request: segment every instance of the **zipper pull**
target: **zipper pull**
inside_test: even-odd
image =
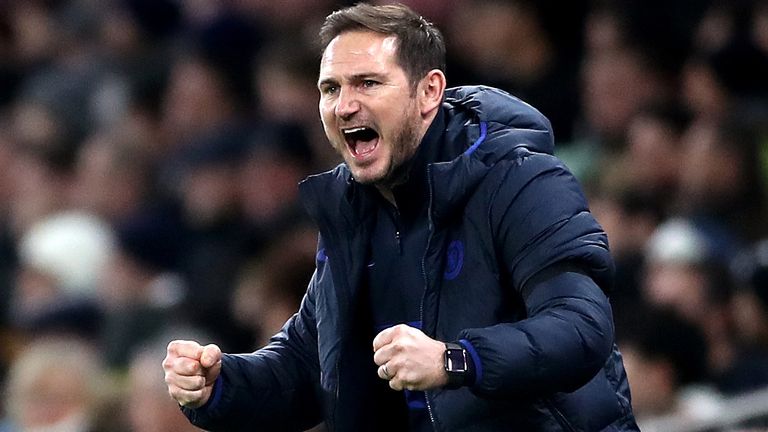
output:
[[[402,254],[401,235],[401,234],[399,230],[398,229],[395,233],[395,237],[399,253]]]

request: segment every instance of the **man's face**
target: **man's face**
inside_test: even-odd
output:
[[[421,116],[415,94],[411,89],[406,72],[396,63],[397,37],[364,31],[344,32],[332,40],[325,50],[321,61],[318,85],[320,92],[319,108],[325,132],[332,146],[344,159],[356,181],[366,184],[392,186],[395,170],[413,156],[423,133]]]

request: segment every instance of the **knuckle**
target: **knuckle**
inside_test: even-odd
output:
[[[402,359],[398,358],[393,358],[395,359],[390,360],[389,364],[390,364],[389,368],[392,370],[396,370],[401,371],[399,370],[404,370],[405,366],[406,366],[404,361]]]
[[[181,373],[189,375],[196,373],[198,370],[199,363],[189,359],[183,358],[179,358],[176,363],[176,370]]]
[[[165,370],[170,369],[174,367],[174,365],[179,357],[175,356],[176,355],[168,354],[163,360],[162,365]]]
[[[173,387],[169,387],[169,393],[171,397],[181,403],[185,400],[181,391],[178,387],[172,386]]]
[[[177,340],[174,340],[168,343],[167,350],[169,352],[177,352],[181,344],[181,341]]]
[[[170,362],[169,369],[176,372],[180,372],[183,368],[183,366],[185,359],[181,357],[177,357],[170,359]]]
[[[200,367],[194,367],[197,365],[193,364],[190,364],[185,370],[186,374],[191,376],[192,375],[197,375],[201,371]]]
[[[408,383],[413,384],[417,383],[417,382],[419,378],[418,374],[412,371],[407,371],[404,378]]]
[[[182,359],[176,359],[172,364],[170,368],[169,367],[170,372],[171,372],[176,375],[185,375],[185,372],[184,363]]]

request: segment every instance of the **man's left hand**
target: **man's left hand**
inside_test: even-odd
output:
[[[445,344],[429,337],[420,330],[403,324],[399,324],[382,331],[373,339],[374,361],[378,366],[378,376],[389,381],[390,387],[395,390],[427,390],[441,387],[447,384],[448,378],[444,368],[443,356],[445,351]]]

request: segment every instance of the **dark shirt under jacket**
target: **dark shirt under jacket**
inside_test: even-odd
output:
[[[422,261],[428,238],[428,223],[427,213],[428,199],[426,173],[426,163],[439,161],[440,144],[445,127],[443,112],[439,109],[439,113],[431,125],[410,165],[405,182],[392,189],[397,207],[377,193],[379,205],[369,250],[368,277],[370,308],[375,334],[389,327],[403,323],[421,329],[421,304],[425,286]],[[391,389],[382,380],[383,385],[376,386],[378,393],[376,400],[381,402],[378,412],[391,418],[395,412],[401,425],[409,424],[409,428],[401,427],[400,430],[421,431],[433,431],[429,417],[423,392],[405,391],[393,398]]]

